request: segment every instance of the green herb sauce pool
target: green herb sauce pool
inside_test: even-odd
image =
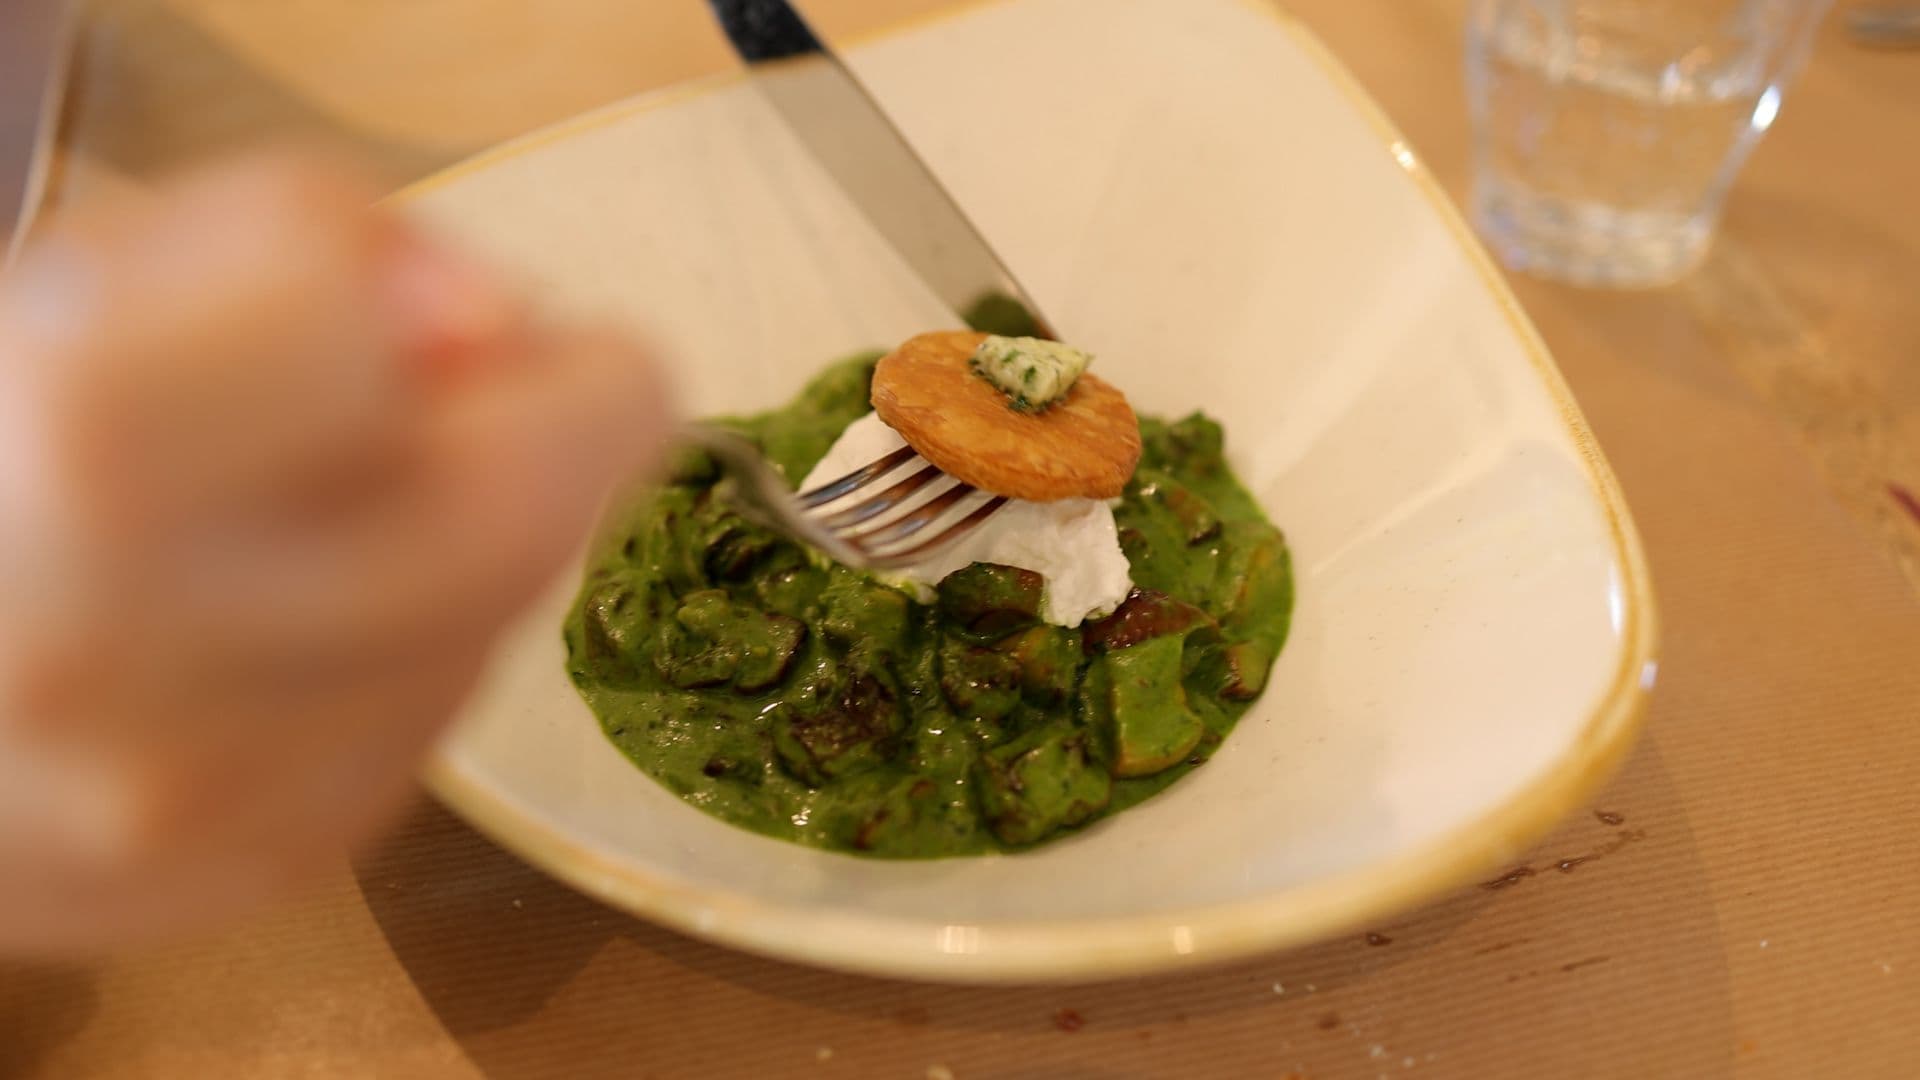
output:
[[[664,486],[611,518],[589,559],[586,583],[565,627],[572,678],[613,742],[645,772],[695,806],[736,825],[803,844],[886,857],[936,857],[1025,848],[1134,805],[1205,763],[1261,690],[1288,631],[1293,589],[1286,544],[1225,465],[1219,426],[1197,414],[1173,423],[1142,418],[1144,457],[1114,516],[1137,590],[1114,616],[1068,630],[1040,621],[1042,580],[1029,571],[977,563],[946,578],[932,605],[814,556],[741,518],[714,496],[712,463],[689,457]],[[868,412],[872,354],[832,365],[786,408],[734,422],[791,481],[804,476],[851,422]]]

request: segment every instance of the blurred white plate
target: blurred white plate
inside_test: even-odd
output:
[[[1028,855],[905,863],[826,854],[736,830],[684,805],[615,752],[567,681],[559,628],[574,578],[504,638],[496,664],[428,772],[438,796],[508,848],[600,899],[691,934],[782,957],[850,970],[961,981],[1094,978],[1226,959],[1353,929],[1496,868],[1591,793],[1628,749],[1651,677],[1656,617],[1638,542],[1608,467],[1547,354],[1487,259],[1375,107],[1305,31],[1251,0],[1019,0],[985,4],[860,42],[851,59],[1047,308],[1142,411],[1172,416],[1202,408],[1224,422],[1235,467],[1294,544],[1300,596],[1293,635],[1264,697],[1209,765],[1147,804]],[[837,355],[950,322],[784,131],[750,85],[732,75],[622,104],[493,153],[409,192],[410,210],[524,275],[553,307],[642,327],[679,364],[687,404],[697,413],[772,407]]]

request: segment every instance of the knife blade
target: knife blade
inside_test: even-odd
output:
[[[0,267],[11,261],[32,225],[45,193],[52,143],[63,98],[73,26],[66,0],[11,0],[0,8],[0,253]]]
[[[947,306],[976,328],[1001,333],[1055,336],[1036,303],[854,72],[822,40],[788,0],[709,0],[710,8],[758,87],[796,136],[880,234]]]

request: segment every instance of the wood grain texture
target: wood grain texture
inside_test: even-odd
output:
[[[1911,590],[1920,529],[1889,491],[1920,491],[1920,140],[1920,54],[1864,53],[1828,27],[1811,68],[1733,196],[1721,247],[1696,278],[1656,293],[1594,293],[1523,279],[1515,287],[1563,366],[1633,503],[1662,593],[1667,647],[1649,735],[1617,783],[1509,875],[1362,936],[1201,975],[1073,988],[960,991],[822,974],[697,944],[596,906],[499,851],[442,811],[424,806],[308,896],[214,939],[72,969],[0,970],[0,1076],[841,1077],[1145,1077],[1907,1077],[1920,1004],[1920,927],[1911,916],[1920,874],[1920,609]],[[139,183],[191,156],[290,133],[314,134],[360,153],[395,184],[491,140],[725,60],[694,3],[596,0],[98,0],[82,93],[67,134],[76,174]],[[1295,0],[1290,6],[1346,59],[1457,198],[1465,188],[1468,142],[1459,81],[1461,0]],[[941,3],[816,0],[822,27],[839,36]]]

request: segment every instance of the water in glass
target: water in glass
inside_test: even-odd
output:
[[[1801,62],[1827,0],[1475,0],[1468,35],[1468,81],[1475,128],[1473,216],[1484,237],[1509,266],[1583,284],[1639,286],[1667,283],[1682,276],[1704,256],[1726,193],[1749,152],[1779,112],[1784,90]]]

